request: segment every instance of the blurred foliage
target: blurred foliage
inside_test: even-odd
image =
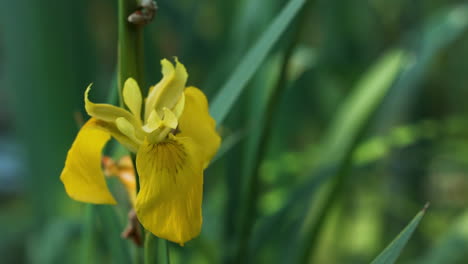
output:
[[[422,0],[408,1],[361,0],[345,1],[248,0],[234,1],[159,0],[157,17],[144,30],[145,60],[145,82],[152,85],[161,79],[159,59],[178,56],[190,73],[189,84],[200,87],[216,105],[212,113],[221,116],[218,126],[224,140],[221,149],[205,175],[202,234],[183,248],[171,243],[171,263],[237,263],[293,263],[297,262],[326,263],[371,263],[429,201],[431,205],[403,251],[398,263],[429,263],[460,264],[468,262],[468,105],[464,101],[468,96],[466,67],[468,60],[468,5],[463,1]],[[117,51],[117,1],[0,1],[0,224],[4,227],[0,240],[1,263],[137,263],[140,250],[129,241],[119,238],[127,220],[128,205],[116,207],[83,205],[67,198],[59,178],[66,154],[81,121],[87,119],[83,106],[83,92],[89,83],[94,82],[96,101],[103,101],[115,94]],[[284,25],[278,23],[294,1],[298,6]],[[396,50],[402,61],[395,66],[387,60]],[[123,192],[115,182],[109,181],[114,193],[118,195]],[[110,145],[108,153],[124,153]]]

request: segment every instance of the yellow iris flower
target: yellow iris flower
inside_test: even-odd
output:
[[[77,201],[99,204],[115,204],[116,201],[107,186],[101,167],[102,149],[112,136],[131,151],[136,153],[136,166],[139,177],[140,189],[136,197],[135,208],[139,220],[144,227],[157,236],[181,244],[195,237],[200,233],[202,222],[201,204],[203,188],[203,172],[219,148],[221,140],[215,129],[215,122],[208,112],[208,103],[204,94],[195,87],[185,87],[188,75],[184,66],[176,60],[175,66],[166,59],[161,61],[163,77],[159,83],[151,87],[143,106],[143,101],[140,89],[136,81],[130,78],[126,81],[122,92],[124,102],[130,111],[109,104],[95,104],[89,100],[90,84],[85,93],[85,107],[88,114],[92,117],[80,130],[67,156],[64,168],[60,177],[69,196]]]

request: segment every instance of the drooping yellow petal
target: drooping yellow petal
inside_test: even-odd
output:
[[[123,99],[125,103],[133,114],[134,114],[137,119],[141,119],[141,115],[142,99],[141,91],[139,87],[137,82],[132,78],[128,78],[125,82],[124,84],[123,91]]]
[[[92,84],[90,84],[87,88],[85,92],[85,108],[88,114],[93,117],[100,120],[108,122],[115,122],[116,118],[123,117],[132,123],[136,127],[141,126],[141,121],[135,118],[135,116],[125,109],[108,104],[96,104],[90,101],[88,97],[90,89]]]
[[[206,98],[202,91],[194,87],[188,87],[185,91],[185,105],[184,110],[179,120],[179,127],[180,133],[176,137],[190,137],[199,147],[201,149],[204,162],[204,167],[207,167],[210,161],[216,153],[221,143],[221,139],[216,130],[216,125],[214,119],[210,116],[208,108],[208,103]]]
[[[152,110],[161,111],[165,107],[172,109],[176,104],[179,100],[182,93],[185,87],[188,76],[187,72],[183,64],[181,64],[176,58],[176,63],[175,68],[168,60],[164,59],[161,61],[163,77],[161,81],[152,89],[148,95],[145,107],[145,120],[148,118]],[[162,112],[158,113],[162,115]]]
[[[198,150],[196,145],[188,138],[177,138],[170,136],[168,140],[156,144],[144,143],[140,148],[137,154],[137,169],[140,179],[140,190],[137,196],[136,205],[136,213],[143,226],[157,236],[183,245],[187,241],[195,237],[200,233],[202,221],[202,215],[201,211],[203,176],[202,160],[197,157]]]
[[[65,187],[67,194],[72,198],[79,201],[98,204],[115,204],[116,202],[109,190],[106,184],[104,176],[101,167],[101,153],[104,146],[110,138],[110,134],[97,127],[95,119],[90,119],[80,130],[67,156],[64,168],[60,177]]]

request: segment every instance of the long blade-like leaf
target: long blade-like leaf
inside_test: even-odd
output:
[[[327,137],[324,143],[323,149],[327,151],[322,156],[321,162],[327,163],[337,161],[343,156],[347,155],[356,138],[378,106],[382,103],[383,99],[390,89],[392,84],[406,62],[407,58],[403,51],[397,50],[388,53],[371,69],[357,85],[353,93],[341,108],[337,116],[332,123]]]
[[[418,257],[417,260],[410,263],[425,264],[437,264],[441,263],[448,264],[452,264],[463,263],[466,258],[466,252],[468,252],[468,210],[465,210],[465,212],[453,220],[450,225],[450,229],[442,235],[434,245],[426,250],[426,253],[422,256]]]
[[[247,84],[264,60],[275,44],[306,1],[304,0],[291,0],[271,24],[265,32],[255,44],[247,53],[235,70],[234,72],[215,97],[212,103],[210,111],[212,115],[218,124],[222,123],[231,108]]]
[[[419,224],[421,220],[424,215],[428,205],[426,205],[424,209],[416,215],[413,219],[405,228],[387,247],[384,251],[379,254],[375,260],[370,263],[372,264],[390,264],[394,263],[400,255],[403,249]]]
[[[324,169],[331,166],[336,169],[331,171],[330,176],[333,182],[326,194],[322,197],[324,199],[318,205],[312,201],[316,197],[310,197],[310,207],[306,210],[310,215],[306,216],[300,232],[299,263],[307,263],[317,243],[320,230],[324,224],[328,213],[344,183],[350,163],[350,159],[360,137],[367,127],[370,120],[388,92],[404,66],[407,62],[406,54],[400,50],[393,50],[381,58],[363,77],[357,84],[352,94],[348,97],[339,111],[336,117],[332,122],[322,147],[324,151],[319,161],[317,169]]]

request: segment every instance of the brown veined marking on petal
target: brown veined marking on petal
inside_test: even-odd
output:
[[[152,146],[148,153],[154,151],[155,161],[154,168],[158,168],[165,171],[169,175],[171,175],[173,180],[176,185],[177,183],[176,176],[182,168],[185,162],[186,162],[187,154],[183,145],[174,140],[168,140],[152,145]]]
[[[136,211],[142,225],[155,235],[181,245],[200,234],[202,222],[201,210],[203,177],[202,161],[198,154],[197,146],[189,137],[176,137],[169,133],[169,139],[156,145],[146,142],[141,146],[137,155],[137,169],[139,173],[141,188],[136,201]]]

